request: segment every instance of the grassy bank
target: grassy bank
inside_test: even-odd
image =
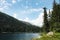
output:
[[[60,33],[54,33],[54,35],[47,36],[46,34],[41,37],[42,38],[36,38],[32,40],[60,40]]]

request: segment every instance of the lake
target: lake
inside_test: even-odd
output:
[[[2,33],[4,34],[0,34],[0,40],[31,40],[32,38],[36,38],[41,34],[37,33]]]

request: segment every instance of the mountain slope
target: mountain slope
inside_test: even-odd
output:
[[[4,13],[0,12],[0,32],[39,32],[40,30],[40,28],[34,25],[32,25],[29,23],[17,20],[17,19],[10,16]]]

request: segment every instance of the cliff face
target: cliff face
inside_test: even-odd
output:
[[[40,28],[34,25],[30,25],[32,24],[26,22],[20,21],[4,13],[0,12],[0,32],[39,32],[40,30]]]

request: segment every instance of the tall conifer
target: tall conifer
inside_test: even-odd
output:
[[[44,30],[45,32],[49,32],[49,25],[47,16],[49,16],[47,14],[46,7],[42,8],[44,9]]]

